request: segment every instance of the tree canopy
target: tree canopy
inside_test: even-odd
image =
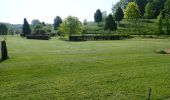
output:
[[[56,16],[56,18],[54,20],[54,30],[57,30],[60,25],[62,22],[62,20],[60,16]]]
[[[113,31],[117,30],[117,25],[114,20],[111,14],[108,14],[110,15],[106,18],[105,25],[104,29],[107,30]]]
[[[140,14],[139,8],[137,4],[135,2],[132,2],[128,3],[128,4],[125,10],[125,18],[128,19],[135,19],[140,18],[141,15]]]
[[[35,27],[37,25],[41,23],[38,19],[34,19],[33,21],[32,19],[31,25]]]
[[[83,25],[82,24],[77,17],[72,16],[68,16],[63,22],[60,26],[59,29],[60,32],[62,36],[68,35],[72,36],[71,35],[77,34],[81,34],[81,33],[83,30]]]
[[[99,21],[100,23],[102,20],[102,14],[100,10],[101,9],[97,9],[97,10],[94,15],[95,22],[97,22],[99,26]]]
[[[24,22],[23,26],[22,31],[23,36],[25,36],[29,34],[31,34],[31,30],[29,24],[30,23],[28,23],[26,18],[24,18]]]
[[[170,17],[170,0],[166,0],[164,7],[165,5],[165,8],[166,16]]]
[[[163,31],[162,29],[163,27],[162,23],[163,23],[162,17],[162,13],[161,11],[158,17],[157,17],[155,25],[156,25],[155,32],[157,35],[162,35]]]
[[[118,7],[115,13],[115,20],[119,22],[120,21],[124,18],[124,14],[122,9],[120,8],[122,7]]]
[[[135,0],[135,2],[138,6],[140,11],[141,16],[143,16],[145,11],[145,5],[147,4],[147,0]]]
[[[7,35],[8,30],[8,26],[7,28],[6,24],[2,23],[0,23],[0,35]]]
[[[145,7],[145,12],[144,17],[148,19],[150,19],[154,18],[154,6],[152,2],[148,3],[147,4]]]

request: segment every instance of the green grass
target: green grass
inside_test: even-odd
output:
[[[170,99],[170,55],[158,54],[154,53],[155,50],[170,47],[170,39],[136,39],[116,41],[99,41],[77,42],[72,42],[62,41],[55,38],[49,41],[33,40],[28,40],[20,37],[14,36],[16,37],[8,37],[7,40],[8,50],[10,58],[6,61],[0,63],[0,100],[4,100],[8,99],[15,100],[32,100],[42,99],[40,100],[55,99],[59,100],[62,99],[83,99],[124,100],[146,100],[150,87],[152,90],[151,99],[155,100],[156,99],[162,100],[166,99]]]

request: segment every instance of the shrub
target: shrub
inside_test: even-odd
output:
[[[47,40],[51,39],[51,36],[49,35],[27,35],[27,37],[26,35],[27,39],[34,39],[43,40]]]
[[[81,41],[94,40],[119,40],[131,38],[133,37],[129,35],[97,35],[99,36],[93,35],[84,35],[82,36],[69,36],[69,41]]]

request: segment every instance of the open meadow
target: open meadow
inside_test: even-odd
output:
[[[9,100],[7,99],[16,100],[37,100],[58,99],[56,100],[64,99],[68,100],[73,99],[90,99],[94,100],[98,99],[111,100],[146,100],[148,96],[149,91],[150,87],[152,90],[151,95],[151,99],[156,100],[154,99],[163,100],[170,99],[170,55],[166,54],[158,54],[154,52],[156,50],[170,47],[170,39],[134,39],[106,41],[97,41],[75,42],[71,42],[60,40],[57,38],[53,38],[49,41],[39,40],[28,40],[24,38],[17,36],[11,37],[7,37],[8,52],[10,59],[0,63],[0,100]]]

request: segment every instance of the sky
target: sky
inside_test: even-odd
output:
[[[70,15],[72,16],[76,16],[77,17],[82,21],[85,19],[87,19],[89,21],[93,21],[94,19],[94,12],[98,9],[100,9],[102,11],[107,11],[107,14],[111,13],[112,11],[111,12],[112,5],[119,1],[120,0],[0,0],[0,22],[4,22],[14,24],[21,24],[23,23],[23,19],[26,18],[30,24],[33,19],[38,19],[42,22],[49,23],[53,23],[53,21],[56,16],[60,16],[63,19]]]

